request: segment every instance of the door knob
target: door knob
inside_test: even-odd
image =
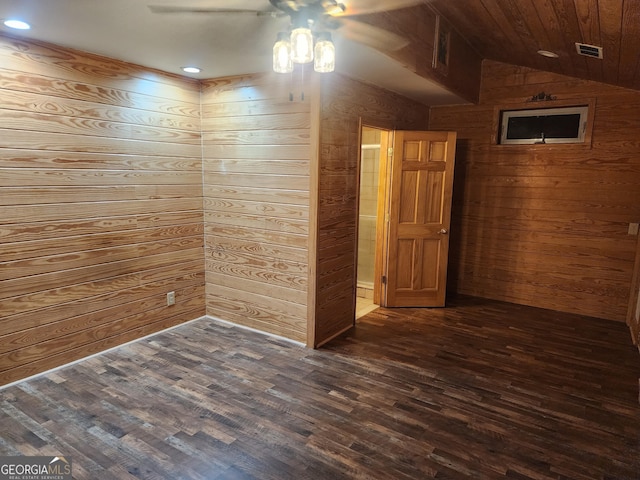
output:
[[[442,228],[438,233],[438,234],[442,234],[443,235],[448,233],[448,230],[444,228]]]

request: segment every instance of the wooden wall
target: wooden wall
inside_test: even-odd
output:
[[[450,289],[467,294],[620,321],[625,319],[634,257],[636,237],[628,235],[628,224],[639,220],[640,150],[638,131],[640,123],[640,92],[485,60],[483,68],[480,104],[473,106],[433,107],[430,114],[430,129],[458,131],[458,139],[451,238]],[[596,104],[591,146],[572,145],[514,146],[492,144],[494,113],[503,105],[521,102],[542,91],[562,99],[574,99],[579,103],[592,98]]]
[[[353,325],[355,317],[355,267],[360,121],[386,128],[424,129],[429,114],[426,107],[391,93],[335,74],[330,76],[308,75],[304,101],[300,97],[301,91],[294,91],[294,101],[289,100],[290,78],[272,74],[263,74],[205,81],[203,89],[203,130],[205,218],[205,246],[207,281],[207,314],[316,346]]]
[[[428,5],[419,5],[411,8],[407,8],[360,17],[364,21],[383,28],[388,31],[393,32],[409,41],[407,46],[399,50],[385,52],[390,57],[397,61],[409,70],[424,78],[434,81],[450,91],[471,102],[477,103],[479,95],[481,66],[482,58],[468,43],[444,18],[440,17],[440,27],[443,32],[448,32],[449,44],[449,62],[446,68],[434,68],[433,63],[434,48],[436,35],[436,18],[440,16]]]
[[[202,97],[203,133],[205,250],[207,293],[207,314],[218,318],[303,342],[307,340],[307,312],[309,278],[310,194],[312,154],[311,143],[311,99],[315,94],[308,89],[304,101],[300,99],[301,92],[296,91],[294,100],[290,101],[290,75],[264,74],[204,81]]]
[[[310,345],[317,346],[330,339],[354,324],[355,314],[358,190],[360,130],[361,122],[366,125],[386,129],[425,130],[428,118],[428,108],[391,92],[337,75],[323,77],[320,112],[320,156],[317,209],[318,219],[315,310],[315,329],[310,334]]]
[[[201,145],[199,110],[199,85],[192,81],[69,50],[0,36],[0,385],[23,378],[199,316],[204,315],[204,294]],[[176,306],[166,307],[166,292],[176,292]]]
[[[290,78],[273,74],[253,75],[198,82],[54,46],[1,37],[0,174],[0,381],[5,384],[206,314],[314,345],[354,323],[358,149],[360,121],[386,128],[425,128],[427,108],[385,91],[334,75],[320,92],[319,75],[311,75],[303,101],[299,88],[291,92]],[[176,306],[166,306],[166,293],[176,291]]]

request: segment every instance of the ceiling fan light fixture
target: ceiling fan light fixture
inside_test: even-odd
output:
[[[286,32],[279,32],[277,38],[277,40],[273,48],[273,70],[277,73],[291,73],[293,69],[292,52],[289,34]]]
[[[316,72],[325,73],[333,72],[335,69],[335,47],[333,43],[329,32],[320,32],[318,35],[314,50],[314,69]]]
[[[308,26],[298,26],[292,30],[290,38],[291,48],[292,53],[291,58],[294,63],[304,64],[313,61],[314,47],[312,32]]]

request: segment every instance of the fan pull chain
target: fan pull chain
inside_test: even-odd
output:
[[[290,85],[289,100],[291,103],[294,99],[294,95],[293,93],[294,87],[294,78],[293,69],[290,74]]]
[[[300,95],[300,100],[303,101],[305,100],[304,83],[304,65],[300,69],[299,81]],[[294,93],[296,85],[296,81],[294,77],[294,73],[296,69],[294,68],[290,75],[290,84],[289,101],[294,101],[295,97]]]

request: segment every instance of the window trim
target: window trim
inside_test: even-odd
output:
[[[591,98],[576,100],[555,100],[536,103],[532,102],[496,105],[494,109],[492,144],[498,147],[508,148],[523,147],[531,148],[570,147],[584,147],[591,148],[591,141],[595,109],[595,99]],[[560,111],[569,112],[573,109],[581,108],[586,109],[580,120],[581,124],[579,135],[579,139],[546,139],[545,143],[537,143],[541,139],[508,140],[501,144],[502,136],[506,137],[506,131],[502,133],[503,114],[507,112],[515,114],[521,114],[525,112],[549,111],[556,112]]]

